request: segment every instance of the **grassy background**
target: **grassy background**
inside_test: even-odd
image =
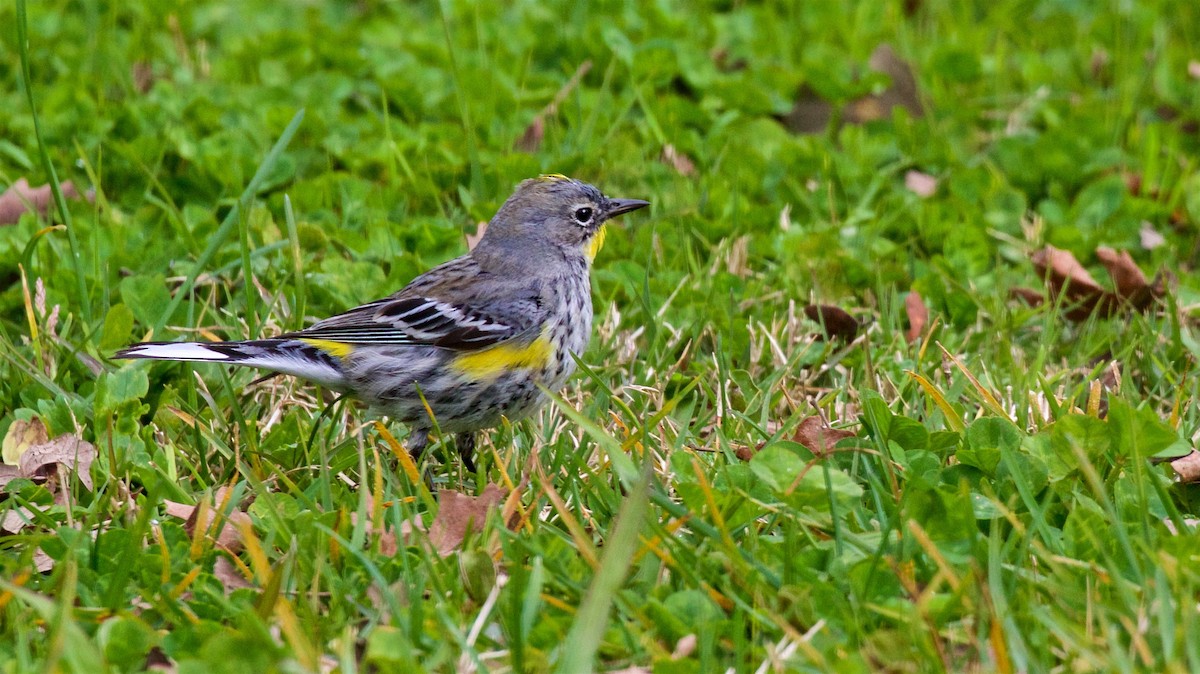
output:
[[[98,447],[94,491],[75,485],[69,506],[29,480],[10,483],[0,511],[36,510],[34,524],[0,534],[0,659],[6,671],[135,671],[159,661],[183,671],[583,671],[638,667],[654,671],[1200,671],[1198,491],[1147,457],[1190,447],[1196,428],[1196,227],[1200,220],[1200,5],[1188,1],[790,2],[278,3],[255,1],[170,3],[37,2],[29,7],[27,62],[46,155],[60,179],[95,188],[95,202],[71,201],[69,233],[32,214],[0,230],[0,437],[16,419],[41,418],[53,434],[79,433]],[[248,386],[256,374],[208,367],[106,361],[130,340],[265,336],[388,294],[428,267],[465,251],[464,234],[489,217],[521,178],[558,171],[655,204],[611,232],[594,274],[597,328],[582,375],[538,421],[489,434],[480,481],[435,467],[439,488],[480,494],[486,482],[515,486],[525,519],[511,532],[497,515],[446,558],[431,550],[421,530],[395,541],[403,523],[430,522],[440,505],[389,460],[389,443],[358,409],[288,380]],[[1069,323],[1052,307],[1030,308],[1009,299],[1014,286],[1044,286],[1027,257],[1046,243],[1070,250],[1098,273],[1096,246],[1128,249],[1143,270],[1177,275],[1167,300],[1147,313]],[[866,64],[885,42],[913,66],[924,109],[798,135],[780,122],[803,91],[838,108],[890,86]],[[18,67],[17,8],[0,4],[0,184],[49,182]],[[166,502],[205,503],[221,485],[234,489],[217,507],[249,512],[238,590],[216,567],[230,555],[166,510]],[[839,305],[870,323],[853,345],[818,340],[800,308],[812,302]],[[816,456],[793,437],[800,421],[817,413],[857,435]],[[585,61],[592,67],[551,115],[538,151],[513,150],[528,126]],[[905,341],[904,295],[922,294],[937,322],[915,345]],[[909,169],[936,177],[937,193],[923,199],[904,186]],[[660,160],[667,144],[695,161],[691,176]],[[1088,414],[1091,385],[1111,370],[1104,405]],[[36,552],[54,563],[46,574],[29,573]],[[1146,227],[1166,238],[1161,246],[1143,246]]]

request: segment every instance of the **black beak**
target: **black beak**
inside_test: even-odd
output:
[[[608,199],[606,217],[611,218],[649,206],[651,202],[635,199]]]

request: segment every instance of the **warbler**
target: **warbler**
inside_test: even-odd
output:
[[[649,206],[647,200],[608,198],[593,186],[555,173],[521,182],[491,220],[474,250],[423,273],[396,293],[316,323],[308,328],[267,339],[221,342],[152,342],[135,344],[115,354],[114,358],[220,362],[293,375],[359,398],[378,411],[411,426],[406,448],[415,458],[423,452],[435,423],[444,432],[453,433],[464,466],[474,473],[475,432],[497,426],[503,417],[513,421],[526,417],[545,404],[544,390],[559,390],[575,369],[574,355],[582,355],[589,342],[593,317],[589,270],[604,241],[606,223],[616,216]]]

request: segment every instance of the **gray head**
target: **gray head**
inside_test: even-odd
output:
[[[557,249],[570,258],[581,254],[590,261],[603,243],[605,223],[611,218],[650,205],[644,200],[608,198],[593,186],[558,174],[553,174],[523,181],[491,220],[477,251],[485,252],[499,244],[511,250],[512,245],[528,246],[528,253],[535,256],[544,248]]]

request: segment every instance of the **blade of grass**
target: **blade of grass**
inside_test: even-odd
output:
[[[158,333],[178,307],[184,298],[189,295],[199,275],[226,240],[240,220],[240,213],[257,192],[259,188],[297,131],[306,113],[302,107],[295,115],[261,163],[234,206],[226,216],[210,240],[209,244],[197,260],[184,282],[178,289],[160,318],[151,327],[151,333]]]
[[[42,165],[48,177],[56,209],[66,229],[76,284],[77,301],[85,325],[90,326],[92,319],[92,311],[85,281],[77,235],[54,167],[45,144],[33,93],[33,85],[30,71],[28,51],[27,13],[25,0],[17,0],[17,18],[16,27],[20,65],[20,78],[25,91]]]
[[[649,508],[649,491],[654,462],[645,461],[641,471],[618,514],[597,573],[579,609],[563,644],[563,657],[554,671],[562,673],[595,671],[595,657],[603,636],[608,628],[608,615],[615,597],[632,563]]]

